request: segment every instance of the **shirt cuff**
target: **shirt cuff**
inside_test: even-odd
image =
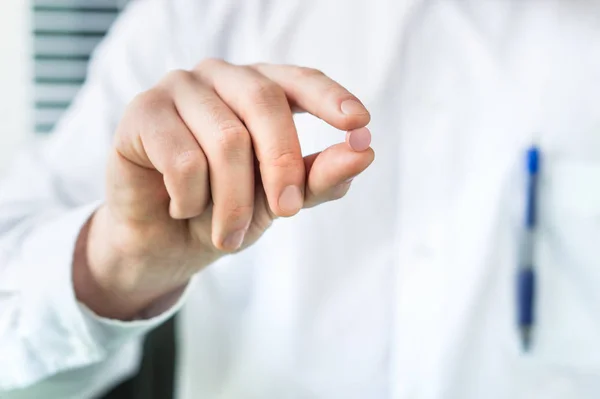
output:
[[[164,322],[181,308],[191,284],[187,286],[181,295],[175,301],[172,297],[168,303],[173,305],[166,309],[162,308],[159,315],[156,311],[149,319],[126,322],[99,318],[77,301],[72,281],[72,264],[76,243],[81,229],[100,204],[94,203],[57,216],[33,229],[24,242],[19,251],[20,289],[19,333],[29,352],[35,354],[38,366],[42,366],[44,374],[53,374],[67,369],[82,367],[104,360],[110,352],[126,341],[146,333]]]
[[[144,334],[161,325],[179,311],[185,302],[192,284],[188,282],[186,286],[171,293],[165,296],[153,304],[132,321],[125,321],[100,317],[82,303],[78,303],[88,330],[95,341],[100,347],[110,350],[125,340]]]

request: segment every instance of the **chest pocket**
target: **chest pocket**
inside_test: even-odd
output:
[[[536,307],[537,314],[534,355],[540,360],[551,365],[573,367],[588,371],[592,369],[600,371],[600,160],[593,157],[574,158],[570,157],[546,162],[541,184],[540,223],[536,260],[538,271],[538,292]]]

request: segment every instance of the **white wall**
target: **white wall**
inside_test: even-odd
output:
[[[31,93],[31,67],[30,58],[32,42],[30,35],[30,4],[28,0],[0,0],[0,173],[4,170],[16,151],[22,147],[32,136],[32,119],[30,115],[32,104],[30,99]]]

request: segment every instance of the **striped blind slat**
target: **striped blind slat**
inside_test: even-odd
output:
[[[34,97],[35,97],[36,102],[40,102],[49,103],[54,102],[62,104],[68,104],[74,98],[81,85],[65,83],[37,83]]]
[[[37,133],[51,132],[54,126],[79,90],[85,79],[89,57],[93,50],[101,40],[125,4],[126,0],[32,0],[33,23],[35,103],[35,129]]]
[[[126,1],[118,0],[34,0],[33,3],[35,7],[41,7],[64,8],[70,7],[73,8],[85,8],[92,9],[97,8],[101,9],[114,8],[121,8]]]
[[[41,124],[49,124],[54,125],[58,121],[62,114],[63,110],[61,109],[45,108],[47,109],[42,109],[38,110],[38,113],[36,123]]]
[[[100,42],[101,38],[87,37],[66,37],[43,35],[39,35],[34,38],[34,46],[37,58],[50,58],[54,57],[59,58],[87,58],[92,51],[96,46]]]
[[[87,60],[67,59],[37,59],[35,62],[36,81],[57,79],[64,80],[82,80],[86,77]]]
[[[115,12],[98,13],[98,11],[78,10],[70,10],[40,11],[36,10],[34,19],[35,35],[63,36],[68,35],[83,36],[104,36],[114,19]]]

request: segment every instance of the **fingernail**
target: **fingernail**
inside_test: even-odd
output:
[[[283,212],[292,214],[298,212],[302,208],[303,204],[303,198],[301,190],[296,186],[290,185],[285,188],[281,194],[278,203],[279,207]]]
[[[370,147],[371,141],[371,134],[369,130],[365,127],[357,129],[348,132],[346,136],[346,141],[354,151],[364,151]]]
[[[347,115],[358,115],[367,114],[368,112],[364,106],[359,102],[356,100],[346,100],[341,103],[341,112]]]
[[[240,248],[243,242],[245,235],[246,231],[244,230],[239,230],[228,235],[223,242],[223,245],[226,250],[236,250]]]

